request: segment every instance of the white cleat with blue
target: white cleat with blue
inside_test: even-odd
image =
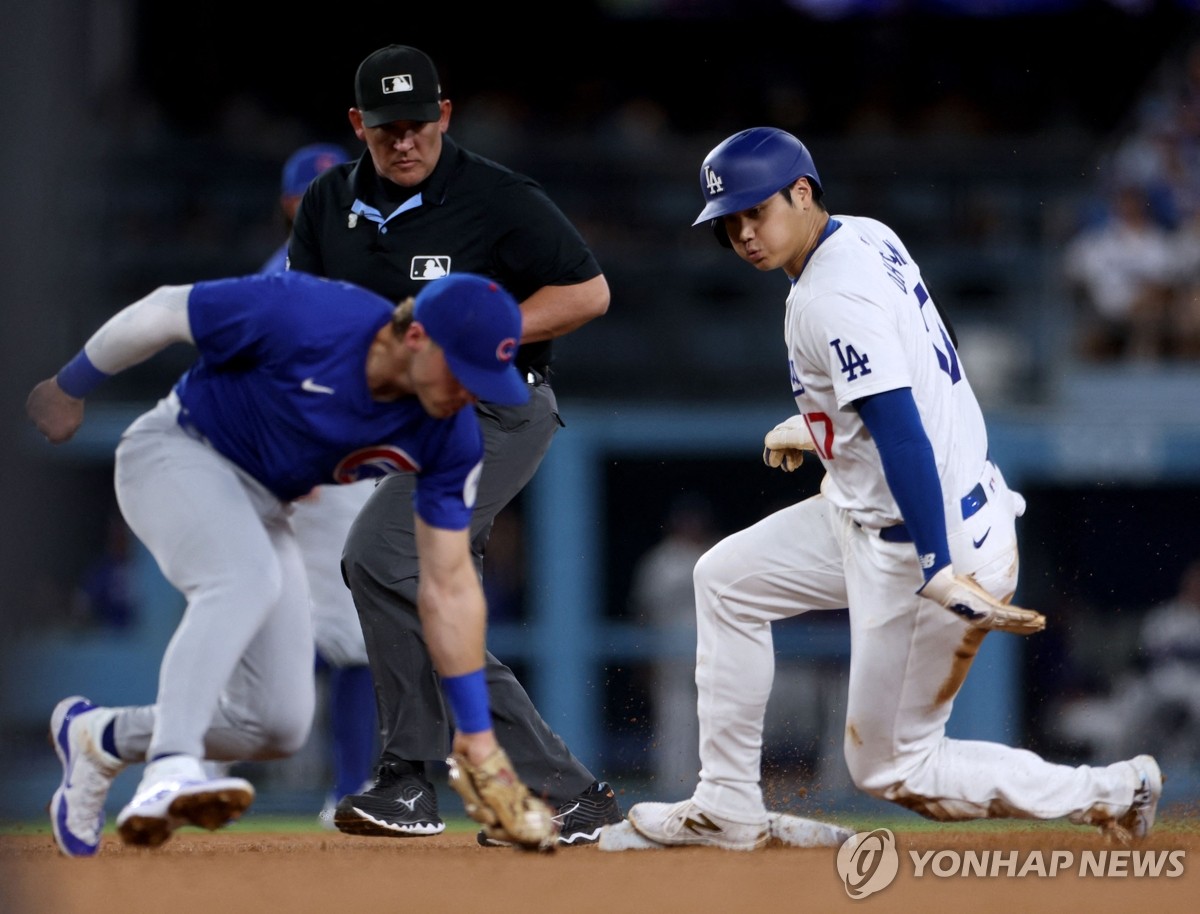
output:
[[[49,807],[52,829],[56,843],[64,855],[73,857],[92,856],[98,851],[105,820],[105,804],[112,781],[126,767],[123,761],[104,750],[101,742],[104,729],[115,715],[115,710],[97,707],[81,696],[72,696],[59,702],[52,713],[50,724],[50,738],[63,769],[61,782],[54,794]]]
[[[168,839],[177,827],[190,824],[213,831],[238,818],[253,802],[255,791],[249,781],[236,777],[208,777],[200,760],[187,755],[175,755],[161,758],[148,764],[133,799],[120,812],[117,819],[117,831],[125,844],[156,848]]]
[[[1162,794],[1164,777],[1155,759],[1149,755],[1140,755],[1128,761],[1133,768],[1138,781],[1129,810],[1120,817],[1105,825],[1102,829],[1106,836],[1126,845],[1146,838],[1154,826],[1157,809]]]

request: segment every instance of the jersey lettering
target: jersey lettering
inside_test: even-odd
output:
[[[843,347],[840,338],[830,342],[831,346],[835,348],[841,365],[841,370],[849,382],[872,373],[869,367],[869,356],[865,353],[860,356],[852,344],[847,344]]]
[[[907,291],[906,284],[900,267],[908,263],[895,247],[885,239],[884,244],[890,253],[880,252],[884,267],[889,277],[903,293]]]
[[[939,367],[943,371],[950,377],[952,384],[957,383],[962,376],[958,358],[954,347],[940,323],[937,327],[946,351],[941,350],[936,343],[932,344]],[[918,301],[919,310],[927,332],[930,332],[929,323],[923,308],[930,298],[922,283],[918,282],[914,288],[914,294]]]
[[[944,329],[938,327],[945,347],[945,352],[941,351],[935,343],[934,348],[940,368],[948,374],[952,384],[957,383],[962,377],[958,358],[955,350]]]
[[[794,360],[789,359],[788,364],[793,397],[805,394],[805,389],[803,383],[799,377]]]
[[[924,311],[924,307],[930,298],[922,283],[918,282],[914,287],[914,294],[918,301],[918,307],[926,330],[929,331],[929,324]]]
[[[825,460],[833,459],[834,425],[832,420],[825,412],[816,411],[802,414],[816,449],[820,457]],[[815,426],[821,427],[820,430]]]

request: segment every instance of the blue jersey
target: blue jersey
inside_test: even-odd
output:
[[[425,522],[444,529],[461,529],[470,525],[475,469],[483,457],[482,437],[474,411],[467,407],[442,420],[428,415],[415,396],[381,404],[371,398],[365,370],[367,352],[378,330],[392,319],[393,303],[361,287],[294,271],[195,283],[189,295],[188,316],[200,358],[174,386],[182,405],[180,421],[203,434],[212,446],[285,501],[303,496],[318,484],[346,483],[396,472],[414,472],[417,477],[414,507]]]

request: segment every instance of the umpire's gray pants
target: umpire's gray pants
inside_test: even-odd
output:
[[[444,760],[449,754],[453,723],[424,639],[416,607],[418,569],[412,500],[415,478],[409,473],[382,479],[352,525],[343,551],[342,566],[360,620],[376,692],[384,758],[412,761]],[[471,526],[472,548],[477,567],[482,571],[483,554],[496,516],[532,478],[560,425],[555,394],[547,384],[532,385],[530,402],[516,407],[476,405],[485,444],[485,459]],[[543,720],[510,669],[488,652],[485,664],[496,736],[530,789],[559,805],[583,791],[596,779]]]

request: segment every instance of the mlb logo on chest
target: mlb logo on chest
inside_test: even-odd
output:
[[[410,280],[429,280],[444,277],[450,273],[451,259],[449,255],[417,255],[412,258],[410,266]]]

